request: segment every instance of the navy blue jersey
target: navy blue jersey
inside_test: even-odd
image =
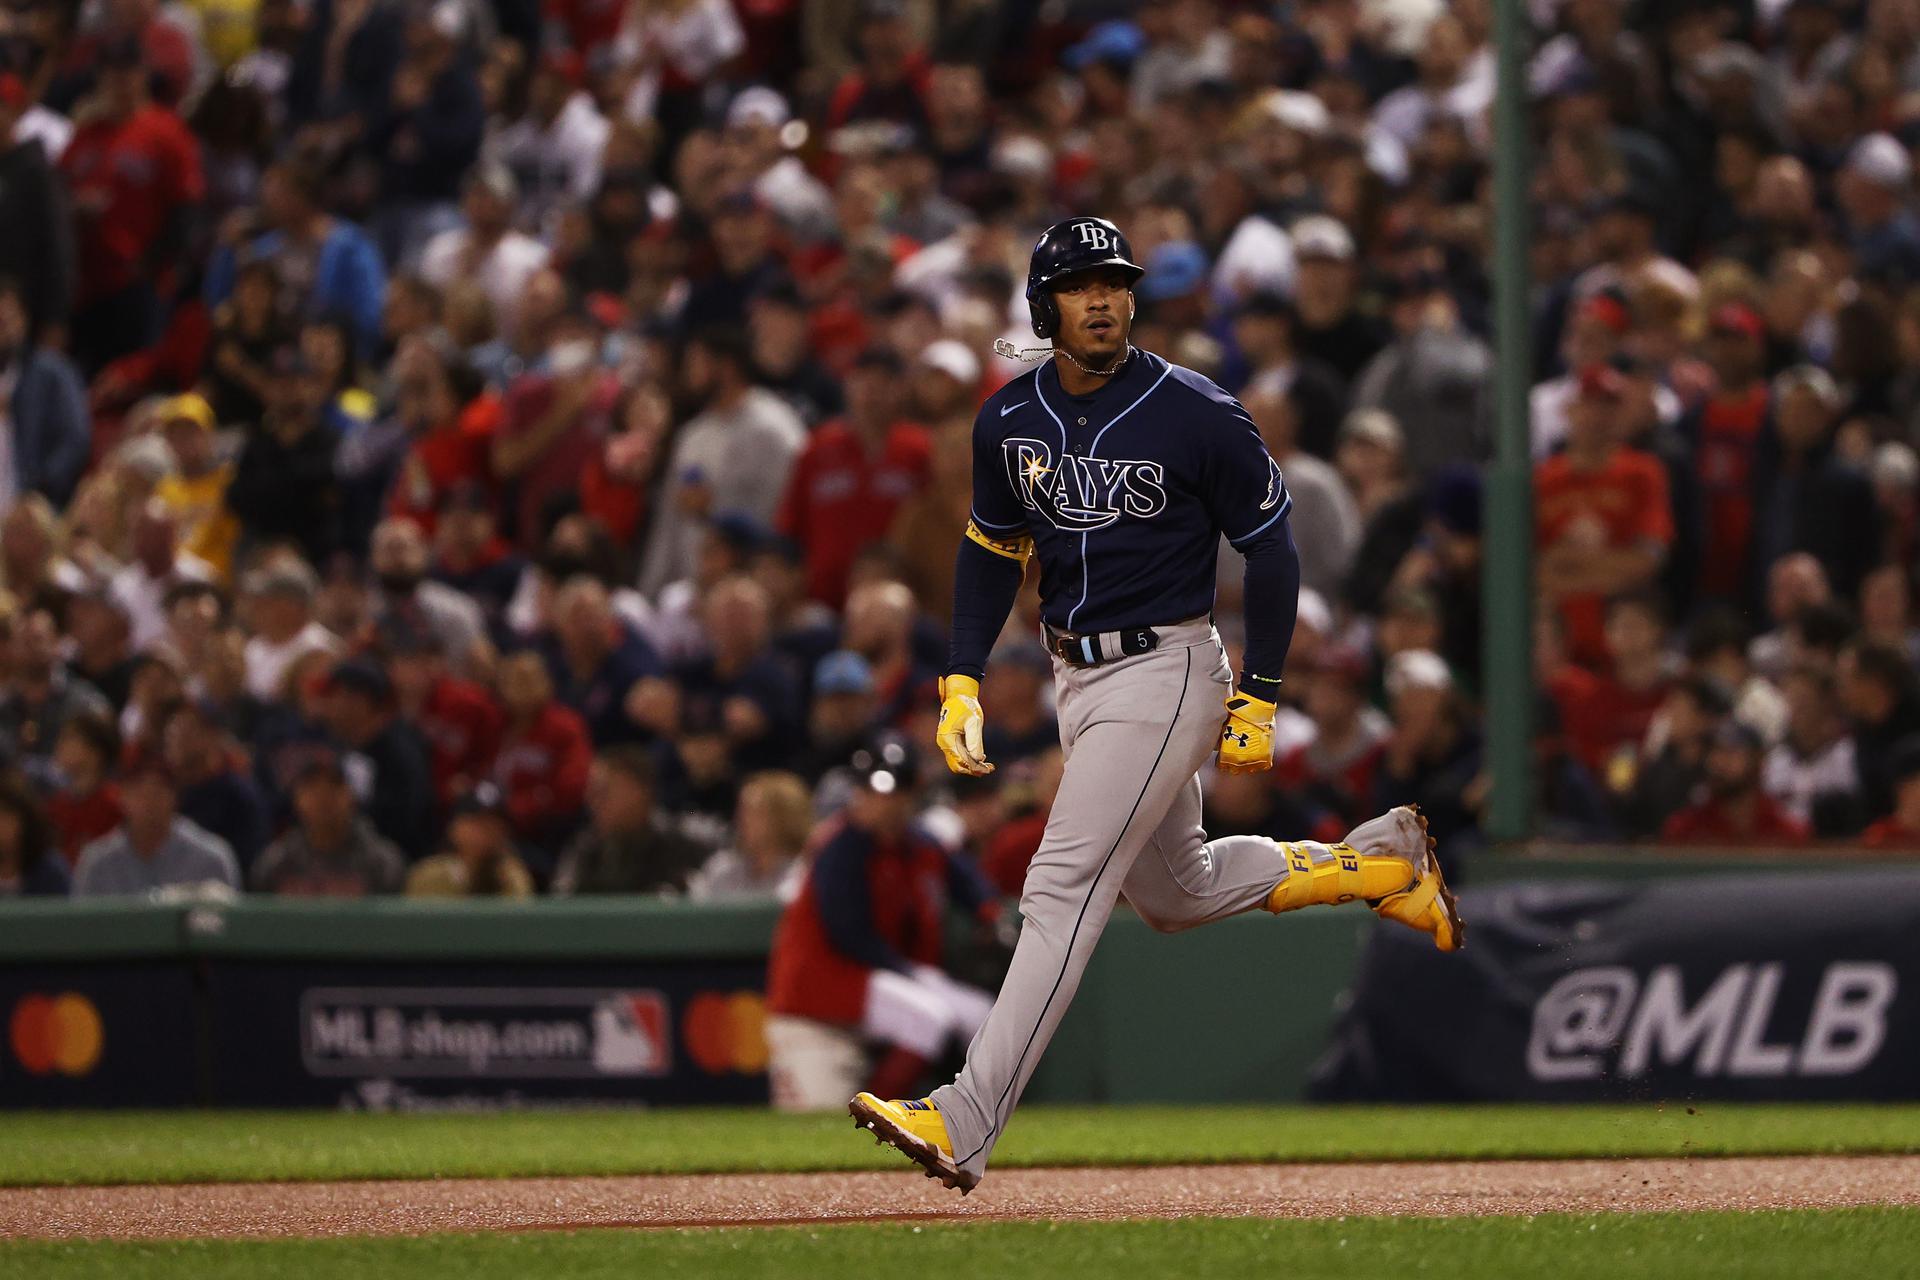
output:
[[[1290,501],[1281,474],[1246,411],[1234,398],[1204,376],[1137,348],[1119,373],[1089,397],[1068,395],[1051,360],[1004,386],[981,407],[974,429],[972,521],[989,536],[1031,535],[1041,566],[1042,617],[1055,628],[1085,634],[1163,624],[1212,612],[1219,535],[1242,551],[1283,532]]]

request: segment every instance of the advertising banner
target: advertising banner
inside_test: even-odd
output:
[[[768,1095],[764,1033],[763,965],[754,962],[513,964],[355,963],[213,959],[207,973],[214,1094],[223,1105],[328,1106],[386,1110],[621,1102],[660,1104],[765,1102]]]
[[[0,1047],[0,1107],[180,1106],[195,1101],[195,1010],[189,967],[183,962],[124,959],[82,963],[47,962],[28,965],[0,965],[0,1020],[6,1039]]]
[[[1378,928],[1363,954],[1349,1003],[1315,1072],[1309,1096],[1328,1101],[1715,1099],[1920,1099],[1920,872],[1891,871],[1687,879],[1636,884],[1515,884],[1463,895],[1468,947],[1452,955],[1437,953],[1426,938],[1398,928]]]

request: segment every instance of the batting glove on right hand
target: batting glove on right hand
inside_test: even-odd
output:
[[[1227,717],[1223,730],[1217,762],[1218,770],[1228,773],[1250,773],[1268,770],[1273,765],[1275,704],[1237,691],[1226,699]]]
[[[984,715],[978,698],[979,684],[975,678],[961,675],[949,675],[940,680],[939,690],[942,701],[935,741],[951,772],[982,777],[994,771],[995,766],[986,760],[983,747]]]

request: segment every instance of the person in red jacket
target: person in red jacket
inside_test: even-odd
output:
[[[500,663],[498,684],[506,715],[505,733],[494,763],[493,777],[504,796],[505,810],[515,833],[527,843],[551,854],[570,833],[582,810],[594,752],[582,717],[554,698],[554,688],[543,659],[534,651],[520,651]]]
[[[1760,787],[1761,739],[1751,727],[1730,719],[1718,730],[1706,761],[1706,786],[1692,805],[1672,815],[1661,830],[1662,839],[1672,842],[1735,847],[1800,843],[1810,838],[1807,826],[1788,813]]]
[[[905,1097],[943,1050],[971,1039],[992,1007],[990,993],[956,982],[940,969],[943,920],[950,902],[990,920],[999,905],[979,874],[914,827],[914,756],[902,741],[889,737],[855,753],[850,770],[855,787],[844,814],[823,832],[799,894],[787,908],[776,929],[769,966],[767,1031],[774,1104],[786,1110],[812,1110],[841,1105],[859,1083],[862,1054],[834,1052],[856,1038],[881,1049],[867,1075],[867,1089]]]
[[[401,714],[410,721],[427,741],[437,804],[444,813],[456,798],[491,776],[503,733],[503,714],[489,692],[480,685],[448,674],[442,642],[430,629],[401,621],[384,629],[378,640],[388,656],[388,672]]]
[[[891,350],[875,347],[861,354],[846,379],[847,414],[819,427],[794,462],[776,523],[780,532],[798,542],[804,551],[809,596],[838,610],[845,601],[850,570],[862,549],[884,538],[897,510],[927,484],[931,465],[931,442],[923,427],[899,419],[902,364]]]

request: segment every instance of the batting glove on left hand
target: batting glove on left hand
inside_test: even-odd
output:
[[[1276,704],[1237,691],[1227,697],[1226,706],[1228,714],[1223,730],[1217,761],[1218,770],[1228,773],[1252,773],[1271,769],[1273,762],[1273,739]]]
[[[941,678],[939,690],[942,701],[935,741],[952,773],[983,777],[994,771],[994,766],[986,760],[983,747],[984,714],[978,699],[979,683],[975,678],[961,675],[951,675]]]

